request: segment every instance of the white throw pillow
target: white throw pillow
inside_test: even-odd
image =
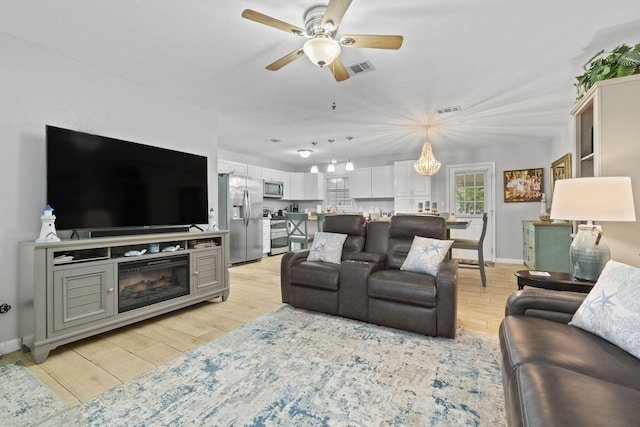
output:
[[[640,269],[614,261],[609,261],[603,270],[596,283],[574,315],[569,324],[586,330],[607,340],[640,359]]]
[[[347,236],[346,234],[342,234],[325,232],[316,232],[314,238],[307,260],[310,261],[320,261],[339,264],[341,260],[343,246]]]
[[[452,240],[441,240],[430,238],[415,236],[408,254],[400,269],[406,271],[429,274],[436,277],[440,264],[446,255],[453,242]]]

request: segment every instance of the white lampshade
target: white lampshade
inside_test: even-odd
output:
[[[307,41],[304,45],[303,50],[305,54],[310,60],[313,63],[321,67],[328,65],[336,58],[340,55],[341,49],[340,45],[336,40],[326,37],[317,37]]]
[[[315,174],[319,173],[319,171],[318,166],[314,163],[311,168],[310,171],[310,172]]]
[[[553,194],[552,208],[550,214],[551,219],[602,221],[636,221],[631,181],[630,177],[590,177],[584,178],[567,179],[556,181]]]
[[[335,166],[334,164],[330,162],[327,167],[327,172],[335,172],[336,168],[335,170]]]
[[[352,171],[354,170],[354,166],[353,162],[349,159],[345,166],[345,170],[348,171]]]

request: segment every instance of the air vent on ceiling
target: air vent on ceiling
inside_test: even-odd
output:
[[[277,138],[273,138],[269,139],[264,140],[268,143],[276,143],[281,142],[281,140]]]
[[[369,60],[362,62],[351,65],[346,67],[350,75],[353,76],[358,75],[375,70],[375,69]]]
[[[449,107],[439,108],[435,110],[438,114],[447,114],[461,111],[461,107],[459,106],[451,106]]]

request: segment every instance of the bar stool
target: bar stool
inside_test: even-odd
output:
[[[307,229],[308,213],[303,213],[287,212],[285,215],[287,233],[289,248],[291,252],[293,243],[299,243],[302,249],[306,249],[308,247],[308,243],[313,241],[313,234],[309,235]]]

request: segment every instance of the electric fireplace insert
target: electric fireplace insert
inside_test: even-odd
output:
[[[118,289],[118,312],[121,313],[175,298],[189,294],[189,255],[184,255],[140,261],[134,261],[119,264]]]

